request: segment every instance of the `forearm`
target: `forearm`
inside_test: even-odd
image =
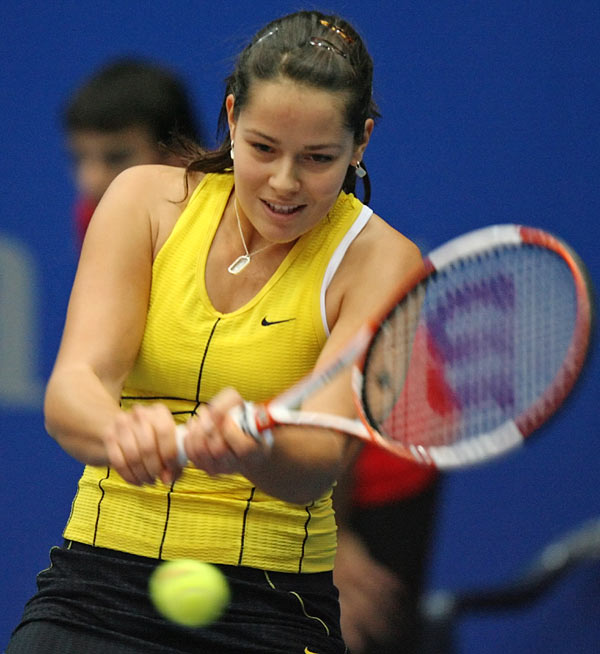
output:
[[[94,465],[108,465],[108,460],[104,443],[103,435],[121,410],[115,393],[111,394],[106,386],[90,368],[82,366],[68,369],[59,369],[54,371],[47,385],[44,407],[45,421],[47,431],[67,453],[83,463]]]
[[[343,474],[349,462],[353,457],[357,444],[353,438],[332,431],[314,428],[285,426],[274,429],[274,444],[268,456],[250,460],[244,467],[243,473],[264,492],[293,503],[307,503],[319,498],[329,490]]]

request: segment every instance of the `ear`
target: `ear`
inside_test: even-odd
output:
[[[230,139],[233,143],[234,138],[236,122],[234,115],[235,98],[232,93],[226,97],[225,104],[230,134]]]
[[[365,121],[363,136],[363,140],[357,147],[354,154],[355,161],[361,161],[370,140],[371,135],[373,131],[374,125],[374,120],[370,118]]]

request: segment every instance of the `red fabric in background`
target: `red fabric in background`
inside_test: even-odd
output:
[[[81,247],[88,226],[97,205],[97,203],[89,199],[80,196],[76,202],[74,209],[74,221],[75,233],[79,247]]]
[[[366,444],[360,454],[355,465],[354,472],[355,481],[352,500],[354,505],[361,507],[382,505],[394,500],[398,500],[418,494],[437,478],[438,472],[435,468],[418,464],[408,459],[393,455],[374,445]]]

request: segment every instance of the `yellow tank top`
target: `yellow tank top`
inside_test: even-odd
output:
[[[327,218],[298,240],[269,281],[253,299],[232,313],[221,313],[212,306],[204,284],[204,270],[210,246],[233,187],[232,174],[209,174],[203,178],[154,262],[152,286],[146,328],[141,347],[121,396],[124,409],[141,402],[161,402],[167,405],[178,422],[185,422],[200,406],[224,387],[235,386],[244,398],[255,401],[266,400],[290,386],[313,368],[328,335],[325,313],[325,292],[350,243],[365,225],[372,212],[351,195],[341,194]],[[189,464],[175,484],[137,487],[128,484],[111,468],[85,466],[64,535],[67,539],[160,559],[187,558],[287,572],[319,572],[333,568],[336,541],[331,492],[308,505],[289,504],[264,493],[240,474],[211,477]]]

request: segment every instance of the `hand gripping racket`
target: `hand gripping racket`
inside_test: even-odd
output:
[[[555,412],[569,393],[582,368],[588,348],[592,320],[591,291],[584,265],[566,244],[540,229],[507,224],[487,227],[459,236],[429,253],[422,274],[390,304],[379,318],[364,325],[333,362],[316,370],[281,395],[264,404],[244,403],[233,414],[244,431],[267,444],[272,442],[271,430],[275,425],[292,424],[325,427],[344,432],[376,444],[392,452],[441,469],[458,468],[488,460],[519,445]],[[352,363],[353,393],[359,420],[299,410],[304,400]],[[178,431],[178,440],[183,461],[183,430]]]

